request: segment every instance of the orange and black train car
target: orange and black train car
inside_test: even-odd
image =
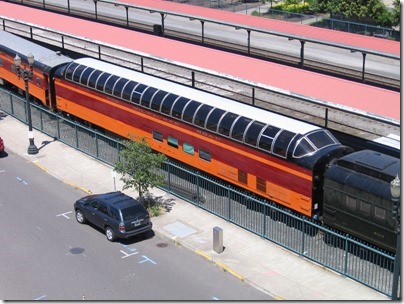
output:
[[[30,49],[35,53],[34,77],[29,83],[30,93],[45,106],[59,112],[67,114],[125,138],[145,138],[152,149],[207,173],[259,195],[308,217],[321,220],[326,224],[393,251],[395,247],[395,228],[391,213],[391,202],[387,196],[390,181],[400,172],[400,160],[370,151],[366,153],[355,152],[349,147],[343,145],[326,129],[288,117],[241,103],[203,91],[91,58],[73,60],[11,34],[0,31],[0,78],[4,86],[11,85],[23,90],[23,79],[18,79],[13,61],[16,53],[25,61]],[[367,183],[373,187],[363,188]]]

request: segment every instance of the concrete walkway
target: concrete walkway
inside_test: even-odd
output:
[[[232,275],[272,296],[276,299],[295,300],[390,300],[386,296],[348,278],[342,276],[294,254],[241,228],[229,223],[174,196],[158,189],[153,189],[152,194],[171,203],[172,210],[161,216],[153,218],[153,229],[158,236],[166,238],[193,251],[205,259],[207,263],[211,263]],[[87,193],[100,193],[122,189],[122,184],[118,177],[114,180],[111,174],[112,168],[35,130],[34,133],[36,146],[41,149],[37,155],[27,155],[28,139],[28,126],[9,116],[0,116],[0,135],[4,140],[7,154],[15,153],[33,163],[46,172],[72,186],[83,190],[83,196]],[[223,231],[223,240],[224,250],[221,254],[213,250],[213,227],[220,227]],[[8,157],[1,157],[0,163],[8,161]],[[128,195],[137,196],[133,191],[125,191]]]

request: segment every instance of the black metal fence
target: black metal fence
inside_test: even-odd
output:
[[[352,33],[389,39],[400,41],[401,38],[400,31],[392,28],[383,27],[375,25],[344,20],[333,18],[325,17],[321,15],[299,13],[279,10],[271,7],[269,8],[260,1],[224,0],[169,0],[173,2],[184,3],[229,11],[236,12],[241,12],[245,11],[245,14],[252,14],[269,18],[292,22],[297,22],[307,24],[313,26]],[[275,5],[277,1],[273,1]]]
[[[362,243],[349,236],[326,228],[298,215],[279,208],[274,204],[268,201],[237,189],[203,173],[194,170],[174,161],[169,161],[163,164],[162,171],[166,177],[166,184],[163,188],[167,191],[205,210],[266,239],[282,246],[312,261],[361,283],[388,296],[392,295],[392,286],[394,262],[394,256],[371,246]],[[52,112],[32,104],[31,109],[33,127],[50,136],[107,164],[114,165],[118,159],[121,146],[119,139],[113,138],[76,123],[61,115]],[[25,99],[12,94],[0,88],[0,109],[23,122],[27,123]]]

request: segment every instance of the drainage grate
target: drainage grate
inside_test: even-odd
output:
[[[72,254],[80,254],[84,252],[85,250],[83,248],[77,247],[73,247],[75,248],[72,248],[68,251]]]
[[[168,244],[166,243],[159,243],[158,242],[157,247],[163,248],[168,246]]]

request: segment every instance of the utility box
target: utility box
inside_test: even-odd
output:
[[[213,230],[213,250],[218,253],[222,253],[224,249],[223,244],[223,230],[219,227],[214,227]]]

